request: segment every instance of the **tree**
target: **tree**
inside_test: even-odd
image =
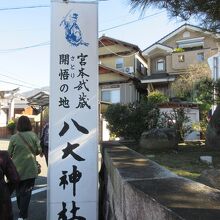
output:
[[[114,135],[118,137],[126,137],[127,133],[127,123],[129,120],[129,111],[126,105],[122,105],[118,103],[117,104],[113,104],[109,106],[104,114],[104,116],[108,122],[108,126],[107,126],[111,133],[111,135]]]
[[[187,72],[180,75],[175,81],[172,85],[172,88],[176,96],[183,98],[189,101],[196,101],[194,100],[195,96],[195,88],[196,84],[200,84],[199,83],[202,79],[203,81],[211,79],[211,72],[209,67],[207,64],[203,63],[204,64],[200,64],[190,65]]]
[[[211,105],[220,104],[220,79],[215,80],[207,78],[203,79],[202,79],[195,84],[196,97],[196,101],[202,103]]]
[[[159,110],[154,104],[147,101],[147,98],[143,98],[140,102],[141,103],[136,103],[127,105],[117,104],[113,104],[108,107],[104,115],[105,118],[108,122],[108,129],[110,130],[111,134],[116,136],[119,137],[123,137],[127,139],[133,139],[137,141],[139,140],[141,135],[143,131],[146,131],[153,128],[157,125],[157,123],[159,116]]]
[[[151,6],[159,8],[165,8],[168,12],[171,18],[172,17],[180,17],[181,19],[186,21],[193,17],[197,18],[200,22],[200,25],[204,27],[205,28],[210,29],[214,31],[220,31],[220,1],[218,0],[130,0],[133,9],[136,8],[141,8],[143,12],[147,7]]]
[[[175,109],[173,108],[171,112],[163,112],[160,114],[160,118],[158,122],[158,127],[164,128],[165,127],[173,128],[175,129],[178,140],[182,142],[186,136],[192,132],[191,121],[189,117],[187,116],[187,112],[185,108],[181,107]]]

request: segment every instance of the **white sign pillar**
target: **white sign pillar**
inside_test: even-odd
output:
[[[49,152],[48,187],[48,197],[47,220],[77,219],[98,220],[98,214],[98,146],[98,54],[97,1],[68,1],[56,0],[51,2],[51,63],[50,86],[50,107]]]

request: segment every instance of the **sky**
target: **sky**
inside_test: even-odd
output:
[[[9,90],[19,87],[21,92],[43,87],[49,86],[50,72],[50,12],[50,0],[15,0],[11,1],[5,0],[1,0],[0,3],[0,84],[0,90]],[[167,13],[164,9],[148,8],[143,15],[139,9],[132,11],[128,0],[107,0],[98,2],[98,23],[99,37],[104,35],[137,45],[142,50],[146,48],[167,34],[185,23],[178,20],[168,18]]]

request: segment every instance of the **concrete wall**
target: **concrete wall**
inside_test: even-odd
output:
[[[116,143],[104,143],[102,146],[103,163],[100,173],[100,220],[179,220],[183,219],[192,220],[213,220],[220,219],[220,191],[190,180],[178,176],[167,170],[156,163],[120,144]]]

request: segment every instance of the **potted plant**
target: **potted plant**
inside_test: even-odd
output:
[[[180,53],[185,51],[184,48],[174,48],[173,51],[175,53]]]
[[[8,122],[7,127],[10,132],[10,134],[14,134],[15,128],[16,128],[16,124],[14,120],[10,119]]]

